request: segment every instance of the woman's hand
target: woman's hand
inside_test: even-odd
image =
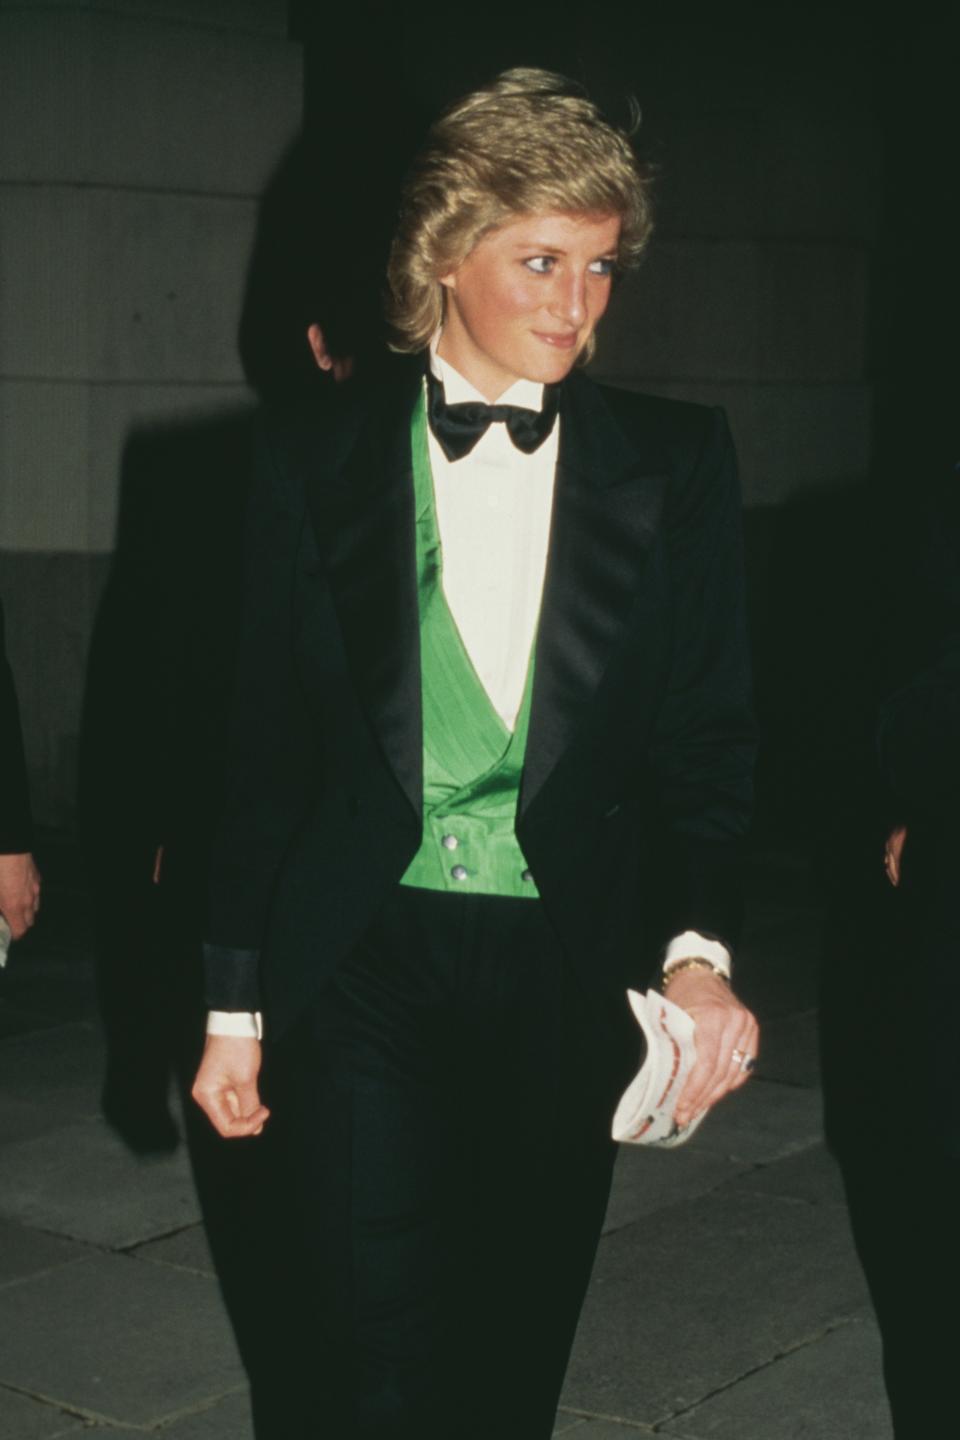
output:
[[[255,1038],[215,1035],[208,1035],[202,1059],[192,1090],[193,1098],[207,1116],[219,1134],[225,1138],[237,1138],[259,1134],[270,1114],[269,1110],[261,1104],[257,1082],[261,1063],[261,1043]]]
[[[34,923],[40,902],[40,876],[31,853],[0,855],[0,912],[8,922],[13,940],[20,939]]]
[[[682,1128],[729,1093],[747,1082],[758,1053],[759,1029],[756,1019],[736,997],[724,981],[710,970],[686,969],[670,982],[668,998],[689,1013],[695,1022],[696,1061],[677,1103],[675,1118],[678,1128]]]
[[[891,831],[886,840],[884,854],[884,864],[887,877],[890,883],[895,887],[899,885],[901,868],[901,862],[904,845],[907,835],[907,826],[897,826]]]

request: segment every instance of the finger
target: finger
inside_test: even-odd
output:
[[[194,1089],[193,1097],[219,1134],[225,1138],[235,1138],[260,1133],[270,1114],[268,1108],[258,1103],[244,1114],[235,1088],[230,1086],[212,1090]]]
[[[678,1102],[675,1113],[678,1126],[682,1127],[702,1112],[710,1108],[732,1090],[740,1088],[751,1076],[753,1067],[743,1068],[746,1056],[755,1061],[758,1050],[759,1028],[751,1015],[749,1023],[731,1036],[726,1026],[719,1042],[692,1071]]]

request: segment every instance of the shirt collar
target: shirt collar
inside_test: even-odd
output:
[[[429,350],[429,362],[432,372],[443,385],[445,402],[449,404],[477,401],[484,404],[490,403],[477,389],[448,362],[436,354],[441,332],[437,331],[430,343]],[[497,400],[496,404],[510,404],[539,412],[543,407],[544,384],[521,378],[513,383]]]

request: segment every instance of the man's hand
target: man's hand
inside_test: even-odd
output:
[[[689,1013],[695,1022],[694,1040],[697,1059],[677,1103],[675,1117],[678,1127],[682,1128],[729,1093],[743,1085],[749,1077],[752,1067],[743,1068],[745,1056],[754,1061],[758,1053],[759,1028],[756,1020],[718,976],[707,969],[690,969],[678,974],[669,986],[669,999]]]
[[[8,922],[13,940],[20,939],[34,923],[39,906],[41,879],[31,854],[0,854],[0,912]]]
[[[907,826],[898,826],[893,829],[888,836],[885,844],[884,859],[885,872],[890,883],[895,887],[899,885],[900,879],[902,854],[907,834]]]
[[[210,1035],[206,1040],[203,1056],[192,1090],[192,1096],[222,1137],[235,1138],[259,1134],[270,1114],[269,1110],[261,1104],[257,1081],[261,1063],[261,1044],[256,1038]]]

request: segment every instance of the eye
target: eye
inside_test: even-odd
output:
[[[588,268],[590,273],[605,278],[612,276],[616,263],[614,258],[610,257],[605,257],[592,261]]]
[[[544,275],[549,274],[552,270],[555,264],[555,257],[544,255],[527,258],[523,263],[526,268],[537,274]]]

